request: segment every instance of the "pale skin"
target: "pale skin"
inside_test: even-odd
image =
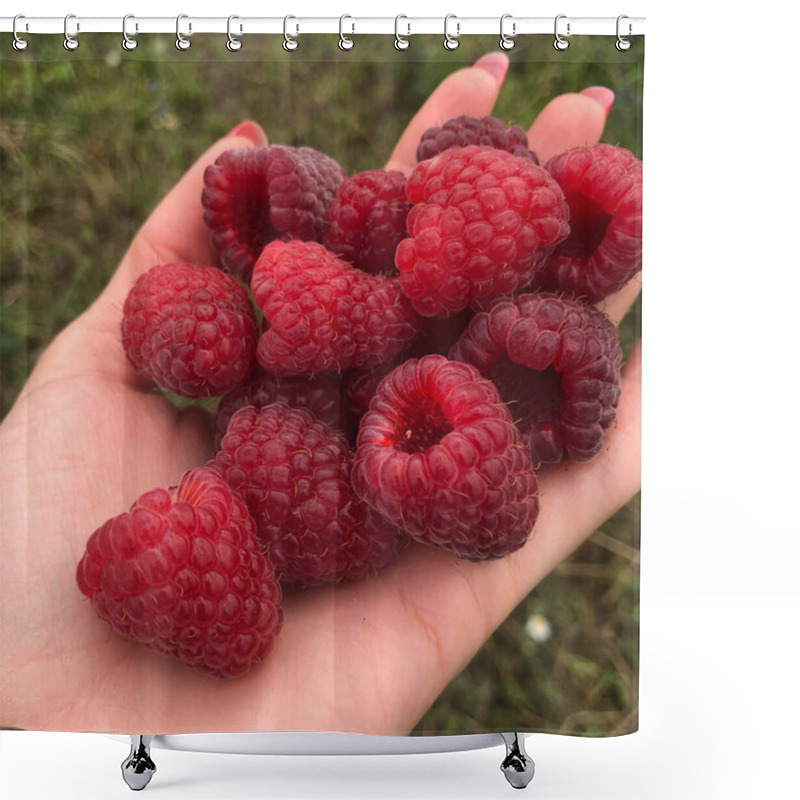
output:
[[[532,537],[521,550],[501,560],[474,564],[421,545],[411,545],[381,574],[361,582],[285,594],[285,624],[272,654],[242,679],[214,679],[119,636],[100,620],[76,587],[75,570],[90,532],[151,488],[176,484],[184,470],[204,464],[213,451],[204,411],[178,410],[135,372],[122,353],[119,330],[123,301],[135,278],[156,263],[181,260],[217,264],[202,221],[200,200],[203,170],[225,149],[266,144],[265,134],[255,123],[245,123],[205,152],[144,223],[102,295],[47,347],[0,429],[2,468],[0,520],[2,527],[2,648],[0,652],[0,725],[38,730],[109,731],[134,734],[215,731],[335,730],[382,734],[406,734],[502,621],[539,582],[640,489],[640,345],[625,364],[617,424],[608,433],[602,452],[587,464],[566,464],[540,473],[541,512]],[[449,76],[431,95],[398,142],[386,167],[411,172],[418,135],[426,128],[463,113],[480,116],[491,113],[504,78],[506,59],[499,52]],[[530,144],[543,160],[568,147],[599,141],[606,117],[602,92],[590,90],[553,99],[530,126]],[[638,279],[602,305],[616,323],[625,315],[641,287]]]

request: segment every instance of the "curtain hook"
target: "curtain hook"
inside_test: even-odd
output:
[[[560,14],[555,17],[554,28],[554,33],[555,37],[554,44],[555,49],[562,51],[566,50],[569,46],[569,40],[561,36],[558,29],[559,25],[559,20],[568,18],[565,14]],[[566,35],[570,36],[570,24],[568,20],[566,27]]]
[[[79,47],[79,42],[76,36],[72,36],[69,32],[68,28],[70,19],[76,19],[76,14],[67,14],[64,19],[64,40],[63,45],[66,50],[73,51]],[[76,23],[76,34],[79,30],[79,23]]]
[[[341,50],[348,51],[354,47],[354,39],[345,36],[343,32],[343,24],[345,19],[353,19],[350,15],[346,14],[340,17],[339,24],[339,46]],[[351,32],[354,32],[355,26],[353,22]]]
[[[297,37],[290,36],[287,29],[288,21],[296,19],[297,18],[291,15],[284,16],[283,31],[284,40],[283,43],[283,48],[287,51],[293,51],[297,49],[298,45]],[[296,27],[299,34],[299,26]]]
[[[25,19],[25,15],[18,14],[14,16],[12,25],[13,39],[12,45],[15,50],[20,51],[27,49],[29,43],[27,39],[22,38],[18,35],[17,28],[18,20]],[[28,27],[27,23],[25,23],[26,32]]]
[[[460,29],[460,22],[456,22],[456,36],[451,36],[448,31],[448,24],[450,19],[457,19],[457,15],[453,14],[447,14],[444,20],[444,40],[443,45],[447,50],[452,51],[458,48],[460,43],[457,37],[458,37]]]
[[[235,36],[232,32],[231,24],[233,20],[239,19],[239,17],[235,15],[228,16],[227,27],[227,39],[226,46],[229,51],[233,52],[237,52],[243,47],[243,43],[239,37]],[[242,32],[242,26],[240,23],[240,36]]]
[[[127,24],[129,19],[135,19],[134,15],[130,14],[126,14],[123,18],[122,25],[122,36],[123,36],[121,44],[122,48],[127,51],[132,51],[138,46],[138,42],[136,38],[130,36],[127,32]],[[136,23],[134,28],[138,33],[138,23]]]
[[[627,51],[631,46],[631,42],[629,39],[622,37],[620,31],[621,27],[620,25],[621,21],[629,19],[627,15],[621,15],[617,17],[616,28],[616,32],[617,40],[615,44],[616,48],[620,51]],[[628,24],[628,35],[631,35],[632,29],[630,21]]]
[[[182,34],[180,28],[181,20],[188,18],[188,14],[179,14],[176,19],[176,42],[175,44],[176,48],[182,51],[188,50],[191,45],[191,40]],[[191,21],[189,24],[189,32],[191,35]]]
[[[516,33],[516,23],[512,21],[512,25],[511,36],[507,36],[504,31],[504,24],[506,19],[510,19],[514,15],[508,14],[503,14],[500,20],[500,37],[499,46],[504,50],[511,50],[515,45],[515,41],[513,37]]]
[[[399,21],[402,19],[408,19],[407,15],[398,15],[395,19],[395,40],[394,45],[397,50],[402,51],[406,50],[410,47],[410,42],[408,38],[404,37],[399,34]],[[408,30],[406,35],[410,37],[410,23],[407,23]]]

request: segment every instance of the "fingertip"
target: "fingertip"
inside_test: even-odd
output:
[[[529,145],[537,154],[542,164],[546,164],[552,156],[576,146],[590,146],[596,144],[602,135],[606,120],[606,113],[597,100],[581,93],[568,93],[553,98],[544,108],[528,131]]]
[[[486,54],[477,60],[474,65],[475,68],[484,70],[494,77],[498,84],[502,84],[507,74],[509,68],[510,62],[507,55],[499,51],[495,51]]]
[[[234,127],[224,138],[242,138],[247,140],[255,146],[258,146],[267,144],[267,137],[262,127],[257,123],[251,120],[245,120]]]
[[[592,86],[586,88],[579,93],[594,100],[603,108],[606,115],[608,114],[615,100],[615,93],[610,89],[603,86]]]

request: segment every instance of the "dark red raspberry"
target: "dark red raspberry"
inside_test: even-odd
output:
[[[498,387],[519,428],[529,438],[534,464],[559,462],[564,456],[576,461],[587,461],[599,452],[605,432],[614,421],[620,393],[620,367],[622,356],[616,329],[604,314],[589,304],[547,293],[521,295],[513,301],[499,303],[476,316],[450,354],[450,358],[472,364]]]
[[[256,523],[259,536],[281,582],[300,587],[347,579],[358,579],[386,565],[394,553],[400,537],[396,528],[382,519],[352,493],[350,485],[352,454],[346,439],[302,409],[293,409],[283,404],[274,404],[260,409],[248,406],[237,411],[231,419],[219,453],[210,463],[245,501]]]
[[[529,284],[535,271],[552,247],[567,236],[569,212],[561,190],[549,174],[533,162],[490,147],[471,146],[449,150],[417,165],[408,181],[407,194],[414,205],[407,218],[409,237],[399,243],[396,254],[401,284],[417,311],[426,316],[448,316],[468,306],[477,308],[497,295],[507,295]]]
[[[406,361],[382,381],[361,424],[352,476],[353,489],[384,517],[400,526],[417,541],[442,547],[470,560],[497,558],[520,548],[531,532],[538,513],[537,484],[529,452],[492,383],[482,378],[473,366],[452,361],[436,354]]]
[[[509,152],[517,156],[531,160],[536,164],[540,164],[535,152],[528,149],[528,137],[524,129],[517,125],[508,127],[498,118],[491,116],[476,118],[465,115],[461,115],[444,123],[441,127],[431,127],[423,133],[416,154],[418,162],[434,157],[445,150],[473,145],[488,146]]]
[[[627,149],[606,144],[575,148],[554,157],[547,163],[546,168],[563,190],[570,209],[570,235],[556,247],[541,270],[536,274],[533,285],[538,289],[567,293],[584,298],[589,302],[597,302],[620,289],[642,268],[642,163]]]
[[[249,405],[259,408],[278,402],[294,407],[307,409],[317,418],[333,428],[340,428],[342,424],[340,382],[338,376],[322,374],[311,376],[287,376],[280,378],[270,373],[258,371],[245,383],[223,397],[218,405],[215,420],[215,440],[217,449],[227,429],[228,424],[235,411]]]
[[[223,266],[245,281],[249,281],[253,266],[265,245],[274,240],[295,239],[321,241],[325,228],[326,210],[345,175],[340,166],[328,156],[311,148],[296,148],[278,145],[234,149],[224,152],[205,172],[202,199],[204,221],[211,232],[211,245],[220,255]]]
[[[128,295],[123,308],[122,343],[127,356],[134,366],[162,387],[182,396],[196,398],[221,396],[246,379],[254,366],[257,341],[257,324],[249,294],[233,276],[215,268],[187,263],[169,263],[155,266],[139,277]]]
[[[258,345],[257,357],[262,368],[277,375],[293,375],[369,367],[392,358],[407,346],[418,330],[419,320],[396,280],[380,275],[372,276],[347,264],[316,242],[272,242],[263,251],[255,266],[251,283],[254,296],[265,315],[264,330]]]
[[[269,654],[282,625],[281,592],[271,564],[261,551],[253,521],[242,501],[213,470],[199,468],[187,471],[176,488],[149,490],[134,503],[131,510],[107,521],[92,534],[76,571],[79,590],[89,598],[97,614],[119,633],[198,669],[225,678],[244,674]]]
[[[406,218],[411,205],[405,194],[406,178],[400,171],[369,170],[358,173],[344,180],[340,185],[336,197],[328,208],[326,233],[323,239],[325,246],[343,260],[371,274],[396,274],[394,259],[395,250],[400,240],[406,237]]]

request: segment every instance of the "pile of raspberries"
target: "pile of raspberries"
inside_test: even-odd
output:
[[[641,268],[642,164],[629,150],[607,144],[569,149],[541,166],[522,129],[496,119],[459,117],[423,134],[412,174],[371,169],[348,177],[333,159],[311,148],[275,145],[228,150],[206,169],[202,197],[204,217],[220,266],[185,263],[156,264],[135,282],[124,305],[120,353],[159,387],[186,398],[219,398],[213,432],[217,455],[185,473],[176,486],[151,490],[92,534],[76,572],[80,590],[115,631],[217,677],[243,675],[270,652],[283,623],[281,604],[284,591],[368,578],[386,566],[411,539],[470,560],[497,559],[520,548],[532,534],[538,513],[537,471],[544,464],[592,459],[599,451],[619,405],[621,351],[615,327],[595,304],[627,283]]]

